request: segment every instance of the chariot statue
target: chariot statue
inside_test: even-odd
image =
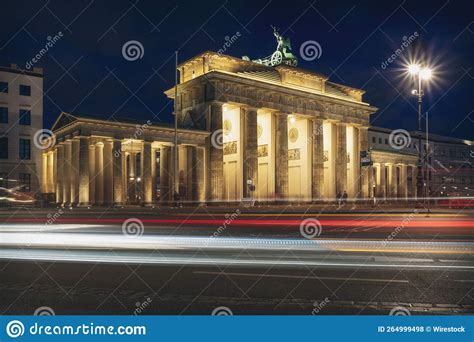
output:
[[[277,44],[276,50],[270,55],[266,57],[257,59],[251,61],[261,64],[269,66],[276,66],[282,64],[292,66],[296,66],[298,61],[296,56],[292,52],[290,39],[284,37],[280,35],[277,28],[273,26],[271,26],[273,30],[273,34],[276,38]],[[246,60],[250,60],[249,56],[243,56],[242,59]]]

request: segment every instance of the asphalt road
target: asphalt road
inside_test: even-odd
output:
[[[473,212],[449,210],[435,212],[429,217],[414,213],[411,209],[360,213],[352,211],[319,212],[293,207],[283,211],[243,209],[239,212],[221,209],[185,210],[112,209],[106,213],[94,210],[63,210],[58,216],[55,210],[0,211],[0,307],[3,314],[32,314],[37,307],[46,306],[61,314],[210,314],[215,308],[224,307],[235,314],[389,314],[393,308],[407,310],[412,314],[472,314],[474,310],[474,269]],[[124,230],[123,221],[131,218],[139,219],[143,226],[130,226]],[[307,231],[300,228],[305,219],[313,220],[306,224]]]

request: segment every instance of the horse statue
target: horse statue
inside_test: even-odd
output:
[[[254,60],[252,61],[257,63],[269,66],[276,66],[282,64],[292,66],[296,66],[298,62],[297,57],[292,53],[291,42],[289,38],[285,38],[279,34],[278,30],[275,26],[271,26],[273,30],[273,35],[275,36],[277,43],[277,47],[275,51],[270,55],[266,57]],[[244,56],[241,58],[245,60],[250,60],[250,57]]]

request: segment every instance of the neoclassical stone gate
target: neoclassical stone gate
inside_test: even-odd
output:
[[[179,65],[180,79],[177,103],[182,126],[205,129],[211,134],[206,140],[209,168],[205,175],[208,185],[206,196],[210,201],[240,200],[248,196],[262,201],[275,200],[316,201],[334,198],[338,192],[347,191],[351,197],[369,197],[368,169],[359,169],[359,152],[368,150],[367,130],[369,126],[369,117],[377,109],[362,101],[363,90],[331,82],[325,76],[299,68],[282,65],[271,67],[212,52],[205,52]],[[165,92],[169,98],[174,99],[174,88]],[[263,144],[262,132],[268,135],[267,143]],[[268,193],[271,188],[270,196],[260,197],[260,193]],[[270,176],[261,168],[271,168]],[[272,161],[268,163],[260,162],[266,157]],[[221,134],[223,138],[215,139],[211,137]],[[271,119],[264,120],[265,115]],[[221,141],[221,145],[214,142]]]

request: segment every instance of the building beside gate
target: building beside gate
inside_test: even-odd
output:
[[[369,132],[369,148],[371,152],[373,165],[371,171],[376,196],[380,198],[411,198],[416,197],[416,180],[418,157],[419,131],[408,132],[403,130],[394,130],[378,127],[370,127]],[[472,196],[474,192],[474,141],[430,134],[428,138],[428,144],[426,144],[425,132],[421,132],[421,148],[424,179],[428,179],[430,197],[447,197]],[[396,139],[400,139],[401,146],[396,146]],[[423,162],[427,159],[428,168]]]
[[[37,132],[41,131],[43,124],[43,70],[39,67],[29,71],[20,69],[15,63],[8,67],[0,67],[0,188],[7,189],[13,189],[34,194],[40,191],[40,185],[42,174],[41,162],[42,154],[39,144],[35,143]]]

